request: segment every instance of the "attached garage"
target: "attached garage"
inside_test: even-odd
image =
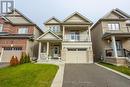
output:
[[[22,51],[22,47],[3,47],[2,57],[0,61],[5,62],[10,62],[10,61],[12,57],[13,56],[17,56],[18,60],[20,60],[21,55]]]
[[[87,54],[88,56],[87,52],[87,48],[68,48],[66,54],[66,63],[88,63],[88,61]]]

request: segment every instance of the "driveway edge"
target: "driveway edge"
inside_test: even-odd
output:
[[[121,76],[122,76],[130,80],[130,76],[127,75],[117,71],[104,66],[97,63],[94,63],[97,65],[108,70],[120,75]]]
[[[51,87],[62,87],[63,80],[64,70],[65,64],[59,64],[59,69],[52,83]]]

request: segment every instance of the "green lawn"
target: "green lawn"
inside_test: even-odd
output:
[[[55,76],[58,69],[58,66],[54,65],[44,64],[22,64],[24,65],[19,65],[14,67],[10,67],[2,68],[0,70],[0,87],[50,87],[53,79],[54,79]]]
[[[122,66],[118,66],[107,63],[101,62],[102,63],[98,63],[100,64],[107,67],[115,70],[128,75],[130,76],[130,68],[129,68]]]

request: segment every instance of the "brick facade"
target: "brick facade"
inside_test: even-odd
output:
[[[11,47],[12,44],[13,46],[14,47],[22,47],[23,51],[27,50],[26,49],[27,41],[27,39],[0,39],[0,48],[7,47]]]

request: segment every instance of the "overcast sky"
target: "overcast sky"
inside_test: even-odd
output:
[[[51,17],[54,16],[59,19],[62,20],[74,12],[77,11],[88,18],[92,21],[95,22],[105,14],[109,11],[114,8],[118,8],[124,11],[129,14],[130,14],[130,0],[15,0],[15,2],[16,8],[28,17],[42,28],[44,22]]]

